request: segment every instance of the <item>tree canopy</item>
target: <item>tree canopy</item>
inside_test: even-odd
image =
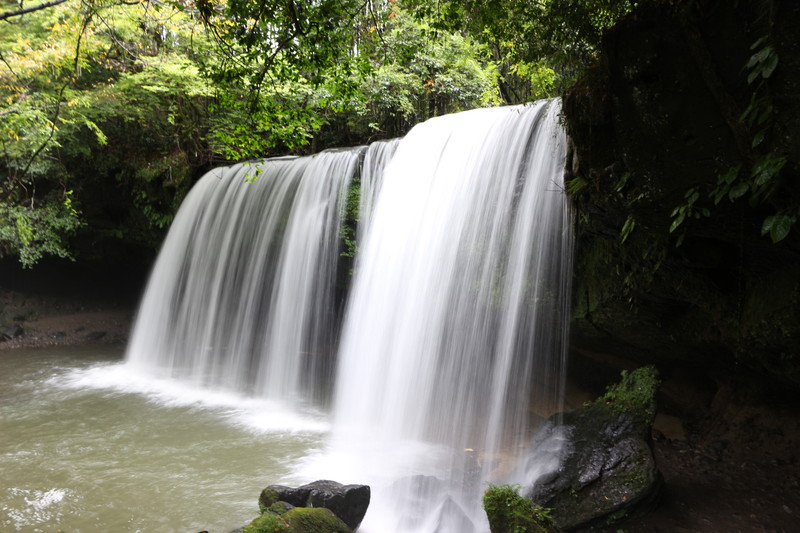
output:
[[[122,241],[154,246],[193,181],[211,165],[253,157],[311,152],[328,147],[402,135],[415,123],[437,115],[480,106],[522,102],[556,94],[596,46],[601,30],[632,6],[623,0],[562,1],[476,0],[430,4],[416,0],[199,0],[54,0],[35,3],[0,1],[0,256],[17,256],[28,267],[47,255],[71,257],[75,248],[69,243],[82,237],[90,254],[101,242]]]

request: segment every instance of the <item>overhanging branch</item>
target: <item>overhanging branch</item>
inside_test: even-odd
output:
[[[52,7],[58,5],[67,1],[68,0],[53,0],[34,6],[17,10],[2,12],[4,13],[0,13],[0,21],[19,16],[29,13]]]

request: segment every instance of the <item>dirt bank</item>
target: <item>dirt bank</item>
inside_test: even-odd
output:
[[[60,260],[49,260],[31,270],[22,269],[18,263],[7,259],[0,262],[0,351],[15,348],[94,344],[126,344],[140,296],[143,290],[147,272],[146,268],[123,267],[91,268]]]
[[[12,326],[16,335],[6,335],[4,340],[0,340],[0,350],[54,346],[73,346],[99,344],[122,345],[126,344],[132,323],[133,311],[125,309],[104,309],[104,310],[46,313],[32,320],[16,321]]]

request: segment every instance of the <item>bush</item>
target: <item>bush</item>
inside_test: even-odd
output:
[[[554,533],[558,531],[550,515],[549,510],[536,505],[531,501],[518,494],[518,487],[509,485],[492,485],[485,492],[483,498],[483,504],[489,520],[490,529],[492,533]]]

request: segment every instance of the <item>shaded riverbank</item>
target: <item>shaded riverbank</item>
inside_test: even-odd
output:
[[[126,344],[149,267],[133,264],[94,269],[80,266],[70,262],[52,260],[39,265],[33,270],[23,270],[16,262],[0,260],[0,350],[54,346],[109,345],[122,346]]]
[[[95,310],[60,311],[39,313],[32,320],[14,321],[14,329],[21,328],[22,333],[0,341],[0,351],[19,348],[37,348],[53,346],[115,345],[121,347],[126,345],[134,314],[133,309],[97,309]]]

